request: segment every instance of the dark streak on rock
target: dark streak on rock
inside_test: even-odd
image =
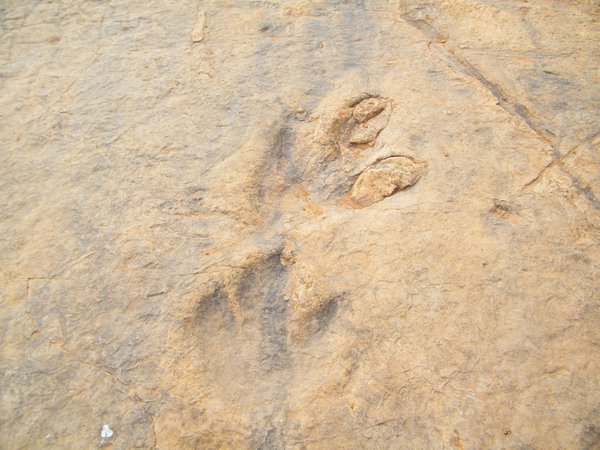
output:
[[[280,261],[280,253],[271,256],[263,273],[267,276],[267,284],[263,299],[260,315],[261,339],[259,350],[259,358],[261,369],[266,372],[281,370],[289,366],[290,360],[287,343],[287,302],[284,298],[283,292],[287,281],[287,271]]]
[[[422,21],[415,20],[408,14],[402,14],[404,21],[418,30],[429,40],[429,49],[434,43],[441,44],[436,46],[444,60],[453,69],[464,75],[477,81],[491,94],[496,98],[499,106],[510,114],[518,117],[534,132],[543,140],[549,143],[552,147],[553,153],[557,159],[560,155],[557,147],[556,136],[540,123],[526,107],[508,94],[503,88],[487,79],[484,75],[465,58],[455,50],[451,49],[446,46],[446,39],[431,25]]]
[[[234,324],[234,317],[228,305],[228,297],[224,290],[222,285],[218,284],[215,288],[214,292],[210,295],[202,298],[196,309],[195,318],[196,323],[202,325],[206,323],[211,323],[214,327],[216,323],[220,327],[222,326],[228,328]]]

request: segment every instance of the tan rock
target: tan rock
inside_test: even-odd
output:
[[[600,396],[600,268],[599,11],[595,2],[470,0],[334,1],[155,1],[7,0],[0,7],[0,100],[2,151],[0,170],[0,448],[297,449],[496,448],[585,449],[598,447]]]
[[[422,162],[416,162],[412,158],[401,156],[396,157],[391,157],[377,163],[359,175],[352,188],[351,195],[354,200],[363,206],[367,206],[382,200],[400,190],[413,185],[421,178],[424,173],[426,168],[426,164]]]
[[[356,120],[361,123],[366,121],[372,118],[381,112],[386,107],[386,103],[384,100],[376,98],[367,98],[356,105],[353,111],[353,115]]]
[[[366,144],[370,145],[374,144],[381,131],[387,126],[391,113],[391,107],[386,103],[383,104],[384,107],[375,114],[373,114],[382,103],[378,103],[376,107],[369,107],[365,106],[358,116],[362,118],[372,114],[370,118],[363,122],[357,121],[354,115],[356,112],[356,107],[353,111],[353,116],[341,127],[341,142],[343,147],[361,146]]]
[[[381,130],[376,128],[366,125],[364,126],[358,126],[354,128],[350,136],[349,141],[352,144],[366,144],[374,141]]]
[[[206,30],[206,13],[207,12],[203,11],[198,12],[196,22],[192,31],[192,42],[197,43],[203,41],[205,36]]]

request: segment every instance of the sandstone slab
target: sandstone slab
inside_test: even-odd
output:
[[[600,181],[598,7],[590,2],[475,0],[170,1],[6,0],[0,4],[0,131],[2,138],[0,173],[0,448],[159,448],[314,449],[377,448],[597,448],[600,443]]]

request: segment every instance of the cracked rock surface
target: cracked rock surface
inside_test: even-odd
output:
[[[151,1],[7,0],[0,2],[1,112],[0,226],[0,448],[159,448],[313,449],[398,448],[600,448],[600,30],[600,10],[593,2],[475,0]]]

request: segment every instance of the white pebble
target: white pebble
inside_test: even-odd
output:
[[[100,434],[102,439],[108,439],[112,437],[113,435],[113,430],[109,427],[110,426],[106,424],[102,426],[101,432]]]

